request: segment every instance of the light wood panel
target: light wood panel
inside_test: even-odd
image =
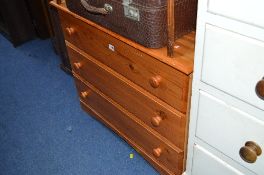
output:
[[[96,88],[90,89],[92,88],[85,87],[89,92],[86,97],[85,102],[81,100],[82,107],[87,111],[92,111],[105,123],[112,126],[111,128],[118,132],[122,136],[125,138],[129,138],[136,145],[136,149],[138,148],[144,151],[149,157],[162,166],[165,166],[168,174],[180,175],[182,172],[183,151],[181,149],[173,147],[167,144],[160,139],[156,134],[145,128],[143,123],[116,103],[99,91],[95,92]],[[80,80],[76,79],[78,85],[80,85]],[[83,99],[82,95],[80,99]],[[84,84],[81,86],[85,86]]]
[[[172,107],[171,110],[163,103],[158,99],[153,98],[153,96],[146,94],[143,90],[129,82],[123,77],[122,77],[105,66],[101,64],[91,57],[84,57],[68,47],[70,57],[73,65],[77,63],[80,64],[80,68],[78,69],[74,66],[74,71],[84,80],[88,82],[97,88],[102,92],[117,102],[126,109],[137,116],[141,120],[156,131],[166,138],[171,142],[180,148],[184,149],[185,137],[185,131],[186,119],[184,115],[176,111]]]
[[[108,34],[101,31],[96,28],[85,23],[66,13],[60,13],[61,17],[61,22],[65,38],[68,42],[86,52],[104,64],[108,66],[158,97],[180,111],[184,113],[186,112],[188,96],[188,89],[189,79],[187,75],[165,64],[143,52],[130,46],[129,44],[122,42]]]
[[[193,67],[194,45],[195,32],[191,33],[175,41],[174,51],[177,52],[173,58],[167,57],[167,48],[153,49],[146,48],[73,13],[68,10],[64,3],[57,5],[54,0],[51,4],[58,9],[65,38],[73,69],[73,73],[76,78],[76,84],[81,101],[81,105],[83,109],[105,124],[126,140],[131,145],[162,174],[180,175],[185,168],[185,164],[187,137],[189,110],[189,102]]]

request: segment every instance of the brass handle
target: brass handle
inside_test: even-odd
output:
[[[252,163],[256,162],[258,156],[260,156],[262,152],[261,147],[259,145],[252,141],[247,141],[249,142],[246,142],[245,146],[242,147],[239,152],[240,156],[244,161],[248,163]]]
[[[81,92],[81,97],[83,98],[87,98],[89,96],[90,92],[91,91],[85,91]]]
[[[75,29],[71,27],[66,27],[66,31],[69,36],[71,36],[75,33]]]
[[[82,65],[80,62],[75,62],[73,65],[75,69],[80,69]]]
[[[156,127],[160,126],[160,124],[162,121],[163,120],[161,116],[157,115],[158,116],[152,117],[151,121],[152,125]]]
[[[258,82],[256,86],[256,93],[260,99],[261,98],[263,101],[264,99],[264,78]]]
[[[153,150],[153,155],[158,158],[159,157],[160,157],[162,153],[162,149],[160,148],[156,148],[154,149]]]
[[[149,80],[150,85],[154,88],[158,88],[159,87],[162,80],[162,77],[158,75],[153,77]]]

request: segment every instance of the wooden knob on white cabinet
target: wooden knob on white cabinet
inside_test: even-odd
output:
[[[261,98],[263,101],[264,99],[264,78],[258,82],[256,86],[256,93],[260,99]]]
[[[248,163],[252,163],[256,162],[258,155],[259,157],[262,153],[262,150],[260,146],[254,142],[253,141],[249,141],[247,142],[246,142],[245,146],[242,147],[239,152],[240,156],[244,161]]]

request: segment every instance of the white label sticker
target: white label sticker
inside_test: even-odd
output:
[[[113,45],[109,44],[109,49],[114,52],[115,51],[115,47]]]

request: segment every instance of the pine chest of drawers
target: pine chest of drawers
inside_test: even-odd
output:
[[[71,12],[65,7],[52,2],[53,6],[57,7],[71,64],[73,68],[73,73],[80,98],[81,105],[83,109],[117,133],[131,145],[162,174],[173,174],[178,175],[182,174],[185,167],[186,148],[188,116],[188,108],[193,67],[194,37],[194,32],[176,41],[176,54],[175,58],[168,58],[166,55],[166,48],[156,49],[148,49],[141,46],[91,22]]]

